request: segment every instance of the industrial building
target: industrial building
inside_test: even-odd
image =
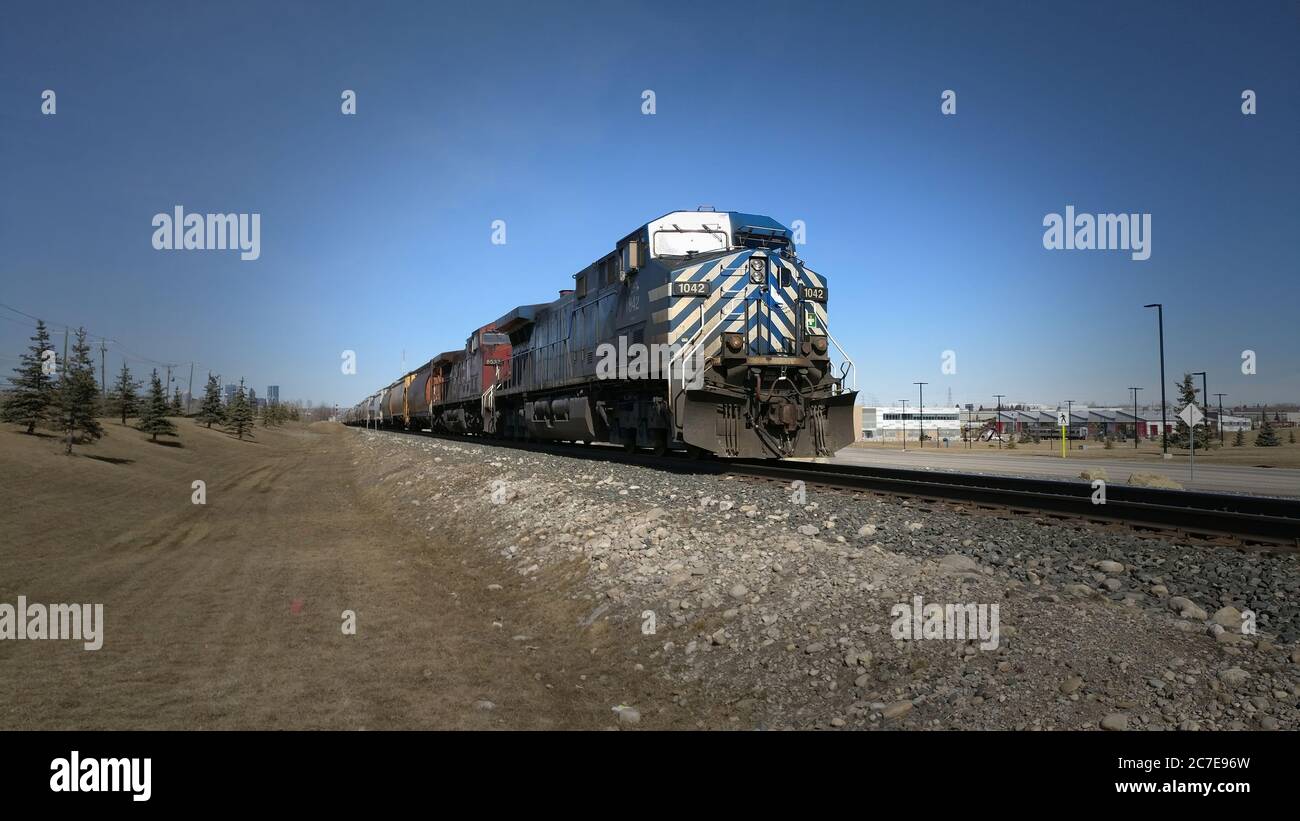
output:
[[[1058,438],[1061,432],[1058,422],[1061,409],[1020,408],[996,410],[975,409],[971,407],[941,406],[921,408],[899,406],[862,406],[859,426],[862,440],[873,442],[918,442],[923,430],[929,441],[962,440],[967,435],[987,439],[1001,434],[1002,438],[1029,436],[1041,438]],[[1073,407],[1068,409],[1070,423],[1066,435],[1073,440],[1102,440],[1108,437],[1119,440],[1130,440],[1135,434],[1142,439],[1160,438],[1164,423],[1160,410],[1141,409],[1136,416],[1131,409]],[[1251,430],[1251,418],[1225,414],[1223,418],[1223,431]],[[1171,434],[1179,422],[1176,408],[1167,409],[1167,423]],[[1210,410],[1206,421],[1217,433],[1219,424],[1217,410]]]
[[[921,409],[897,407],[864,406],[862,410],[861,437],[867,441],[884,441],[888,442],[919,441],[923,431],[930,441],[940,441],[944,439],[960,440],[963,421],[961,408],[940,406]]]

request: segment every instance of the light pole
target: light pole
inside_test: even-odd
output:
[[[1145,388],[1141,387],[1132,387],[1131,385],[1129,389],[1133,392],[1134,412],[1134,445],[1135,449],[1138,449],[1138,400],[1137,393]]]
[[[900,402],[902,406],[902,412],[900,416],[903,423],[902,449],[906,452],[906,407],[907,399],[901,399]]]
[[[925,438],[924,429],[924,417],[923,388],[928,382],[915,382],[912,384],[919,385],[920,397],[920,409],[919,413],[920,429],[920,434],[919,439],[921,448],[923,448],[924,438]]]
[[[1222,399],[1227,393],[1216,393],[1215,395],[1218,399],[1218,413],[1219,411],[1218,423],[1220,435],[1221,448],[1224,444],[1223,409]]]
[[[1006,395],[999,394],[994,395],[998,402],[995,420],[995,427],[998,437],[998,448],[1001,449],[1002,443],[1001,432],[1002,434],[1001,405],[1001,400]]]
[[[1158,313],[1160,368],[1162,424],[1161,428],[1162,434],[1162,450],[1164,455],[1168,456],[1168,441],[1167,430],[1168,426],[1167,413],[1164,348],[1163,333],[1163,308],[1162,303],[1154,303],[1142,306],[1146,308],[1156,308]]]

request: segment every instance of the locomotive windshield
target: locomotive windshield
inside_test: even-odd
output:
[[[661,228],[654,232],[652,239],[653,256],[689,256],[694,254],[724,251],[728,249],[728,239],[726,231],[719,228],[708,227],[700,228],[683,228],[675,225],[669,228]]]
[[[776,249],[787,248],[790,244],[789,234],[782,229],[775,229],[751,226],[744,226],[736,231],[736,244],[741,247],[750,248]]]

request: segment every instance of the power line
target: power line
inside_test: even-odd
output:
[[[178,367],[182,364],[190,364],[194,366],[204,365],[200,362],[166,362],[143,355],[127,347],[119,340],[87,331],[86,336],[100,341],[102,345],[106,344],[115,346],[125,360],[150,364],[162,368],[173,368]],[[48,330],[64,330],[65,334],[74,330],[85,329],[82,325],[75,326],[63,323],[48,321],[4,303],[0,303],[0,307],[32,321],[27,323],[12,317],[0,315],[4,319],[33,328],[37,327],[36,323],[44,323]]]

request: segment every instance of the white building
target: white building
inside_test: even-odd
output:
[[[1231,414],[1224,413],[1221,418],[1221,428],[1225,432],[1247,431],[1251,429],[1251,419],[1247,417],[1230,415]],[[1211,410],[1208,415],[1208,424],[1217,429],[1219,426],[1220,417],[1216,410]]]
[[[862,408],[862,438],[867,441],[919,441],[922,429],[930,441],[941,441],[946,438],[958,442],[961,436],[962,412],[959,408],[950,406],[926,406],[923,411],[910,405],[905,408],[900,405],[892,407],[866,406]]]

